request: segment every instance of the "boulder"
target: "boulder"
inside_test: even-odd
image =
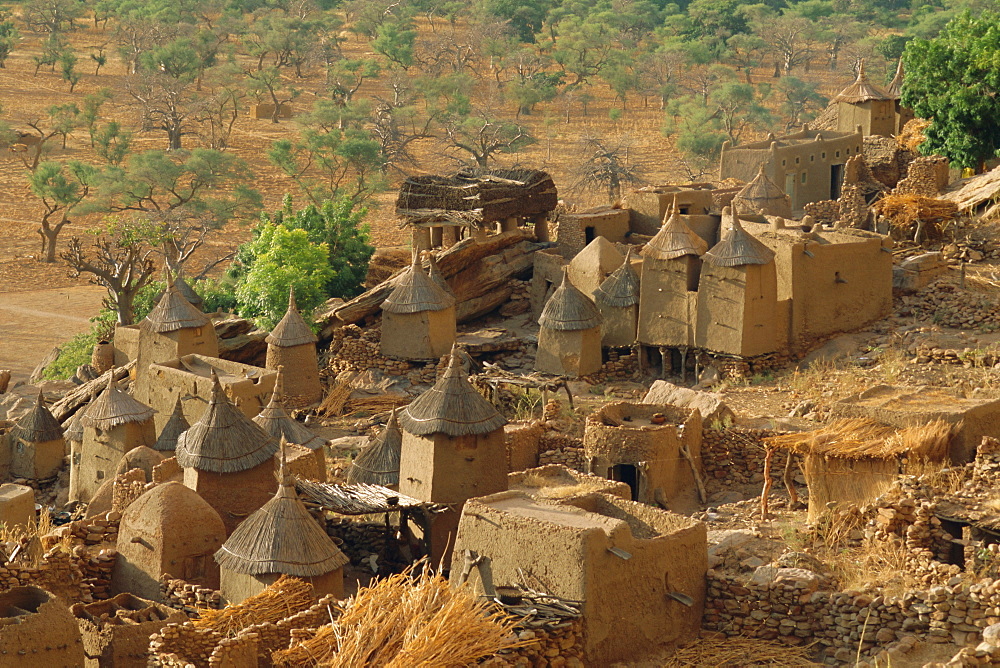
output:
[[[687,409],[697,409],[701,414],[703,423],[711,426],[714,422],[723,423],[736,421],[733,411],[724,403],[721,394],[695,390],[675,385],[666,381],[660,380],[654,382],[641,402],[648,404],[664,404]]]

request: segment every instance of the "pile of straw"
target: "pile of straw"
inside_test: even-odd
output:
[[[317,414],[324,418],[337,417],[343,414],[345,406],[353,390],[349,383],[336,380],[328,390],[321,404],[317,410]]]
[[[258,594],[249,598],[238,604],[230,605],[221,610],[203,609],[198,610],[200,618],[191,622],[195,627],[214,630],[224,637],[234,637],[243,630],[253,625],[270,622],[274,623],[308,608],[315,602],[310,584],[298,578],[282,575],[277,581]]]
[[[504,615],[463,587],[454,588],[442,577],[435,575],[424,565],[421,570],[391,576],[361,590],[348,601],[336,622],[320,628],[314,636],[271,655],[276,667],[320,666],[339,668],[366,666],[405,668],[416,666],[455,667],[471,665],[503,648],[515,646],[511,641],[515,620]]]
[[[822,665],[811,661],[811,650],[807,647],[790,647],[775,642],[745,637],[726,638],[716,634],[705,634],[699,640],[686,647],[679,649],[663,664],[664,668],[686,668],[712,666],[718,668],[803,668]]]
[[[764,439],[768,447],[789,450],[798,453],[845,459],[887,459],[901,456],[930,461],[942,461],[947,457],[953,426],[941,420],[901,430],[866,419],[854,418],[840,420],[818,430],[807,432],[785,434]]]
[[[906,123],[902,131],[897,137],[897,142],[900,147],[911,152],[917,152],[918,147],[925,141],[924,131],[931,123],[924,119],[913,119]]]
[[[958,213],[958,207],[953,201],[907,194],[889,194],[872,205],[875,211],[887,219],[895,230],[909,238],[918,233],[922,239],[940,237],[944,226],[948,222],[955,219]]]

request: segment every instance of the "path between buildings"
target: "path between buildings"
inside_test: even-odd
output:
[[[12,373],[12,383],[21,380],[26,381],[34,367],[53,347],[59,345],[78,333],[89,329],[91,324],[88,320],[99,312],[106,290],[102,287],[89,285],[41,290],[0,293],[0,369],[10,369]]]

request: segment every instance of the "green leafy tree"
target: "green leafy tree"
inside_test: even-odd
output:
[[[116,121],[111,121],[99,129],[96,129],[93,134],[94,149],[96,154],[107,163],[116,166],[120,165],[128,154],[131,147],[133,134],[125,129]]]
[[[0,10],[0,68],[4,68],[6,60],[10,55],[21,36],[8,12]]]
[[[68,83],[70,93],[72,93],[81,76],[75,69],[78,59],[76,55],[71,51],[67,50],[60,54],[58,61],[60,68],[61,78]]]
[[[237,305],[241,315],[255,319],[260,326],[270,329],[278,322],[287,308],[289,288],[294,288],[298,305],[307,315],[326,299],[325,287],[333,277],[334,271],[329,263],[329,249],[326,243],[314,243],[309,240],[309,235],[304,229],[292,229],[269,221],[264,217],[255,232],[256,236],[248,245],[247,251],[253,258],[245,274],[237,284],[235,292]]]
[[[53,264],[56,260],[56,243],[58,235],[68,223],[76,207],[88,196],[96,169],[89,165],[75,161],[67,163],[47,162],[41,163],[34,172],[29,173],[29,186],[43,207],[38,233],[42,241],[41,250],[45,262]]]
[[[779,109],[787,119],[785,128],[789,130],[798,126],[814,117],[815,113],[823,109],[828,104],[828,99],[821,95],[818,91],[815,83],[804,81],[796,77],[786,76],[774,85],[774,89],[779,101]]]
[[[916,39],[907,44],[904,56],[906,74],[901,101],[917,115],[930,121],[920,148],[921,152],[941,154],[958,166],[982,169],[985,160],[996,155],[1000,146],[1000,67],[996,54],[1000,53],[1000,13],[985,11],[976,16],[967,12],[952,20],[937,38],[928,40]]]
[[[412,24],[409,20],[383,23],[378,29],[376,36],[371,42],[372,49],[405,70],[409,69],[414,63],[414,51],[417,33]]]

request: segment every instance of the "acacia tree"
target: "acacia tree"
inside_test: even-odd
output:
[[[42,162],[35,171],[29,174],[29,185],[33,193],[39,200],[43,207],[40,223],[37,233],[41,236],[41,252],[44,262],[52,263],[56,261],[56,241],[59,234],[70,221],[69,217],[90,192],[91,182],[96,171],[95,167],[76,161],[67,163],[49,162]]]
[[[516,152],[536,141],[527,127],[493,118],[483,112],[477,116],[460,118],[452,117],[445,122],[444,127],[447,149],[459,155],[452,157],[463,163],[472,162],[481,169],[488,169],[491,163],[498,155]]]
[[[627,135],[616,138],[604,138],[588,135],[579,141],[583,160],[576,169],[576,179],[571,189],[580,192],[593,189],[605,190],[608,203],[620,199],[623,186],[636,186],[643,182],[641,165],[630,158],[631,140]]]

